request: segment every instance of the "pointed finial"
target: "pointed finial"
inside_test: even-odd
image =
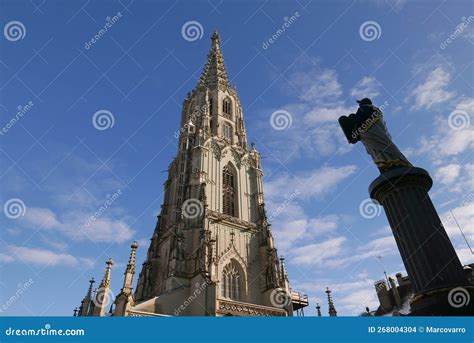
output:
[[[211,37],[213,43],[214,42],[220,42],[220,36],[218,32],[219,31],[214,31]]]
[[[99,288],[109,287],[110,283],[110,280],[111,270],[114,263],[111,257],[106,261],[106,268],[104,276],[100,284]]]
[[[93,276],[89,281],[90,284],[89,287],[87,294],[87,298],[88,297],[90,298],[92,294],[93,286],[93,285],[95,282],[95,280]]]
[[[74,312],[73,315],[74,317],[77,316],[78,308],[77,307],[72,311]]]

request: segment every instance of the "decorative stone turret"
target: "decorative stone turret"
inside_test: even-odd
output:
[[[288,291],[289,293],[289,281],[288,274],[286,268],[285,258],[281,256],[280,261],[280,265],[281,269],[280,273],[281,277],[281,287]]]
[[[108,258],[110,259],[106,263],[106,268],[104,276],[97,290],[95,298],[93,303],[93,307],[92,316],[106,316],[107,308],[111,301],[110,286],[111,274],[111,270],[113,263],[112,258]]]
[[[93,285],[95,282],[94,278],[89,279],[89,287],[85,297],[84,298],[81,302],[81,307],[80,305],[78,315],[81,316],[89,316],[90,314],[90,309],[92,301],[92,297]]]
[[[322,316],[321,311],[321,307],[318,302],[317,304],[316,302],[316,308],[318,317],[321,317]]]
[[[124,279],[123,286],[120,293],[117,297],[115,301],[115,308],[114,315],[118,316],[122,316],[126,315],[130,307],[134,305],[134,301],[132,293],[133,289],[133,279],[135,272],[135,267],[136,251],[138,247],[138,242],[134,241],[131,246],[131,250],[129,259],[124,275]]]

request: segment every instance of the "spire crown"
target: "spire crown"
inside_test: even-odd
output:
[[[217,88],[222,87],[227,88],[231,88],[231,87],[227,72],[224,62],[224,58],[221,50],[220,41],[220,36],[218,32],[214,31],[211,38],[212,43],[211,48],[208,55],[208,59],[203,71],[201,75],[198,83],[198,87],[209,88]]]
[[[213,43],[215,42],[220,43],[220,33],[219,35],[218,31],[214,31],[211,37],[211,39]]]

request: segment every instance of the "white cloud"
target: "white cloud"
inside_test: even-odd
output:
[[[2,253],[0,253],[0,262],[5,263],[13,262],[14,260],[14,258],[10,255]]]
[[[453,183],[458,177],[460,175],[461,167],[459,164],[449,164],[438,168],[437,173],[436,171],[435,177],[439,182],[445,185],[449,185]]]
[[[291,254],[294,247],[301,242],[306,242],[320,236],[336,231],[340,222],[340,218],[336,215],[330,215],[320,216],[312,218],[306,215],[302,207],[297,204],[292,204],[284,209],[278,216],[271,220],[273,233],[275,237],[275,241],[280,251],[286,254]],[[277,205],[270,201],[268,204],[270,209],[275,208]],[[268,213],[272,213],[271,209]]]
[[[446,160],[445,157],[452,156],[456,156],[470,149],[474,148],[474,126],[471,124],[463,129],[457,130],[454,129],[449,125],[448,114],[443,117],[437,117],[434,122],[435,132],[431,137],[422,137],[420,140],[418,149],[413,149],[412,154],[416,156],[427,155],[436,164],[445,164]],[[452,111],[463,111],[470,119],[474,118],[474,98],[465,98],[460,101]]]
[[[415,99],[414,109],[430,109],[434,105],[446,102],[455,96],[455,92],[450,92],[445,89],[448,85],[451,79],[451,74],[443,68],[438,66],[436,69],[432,70],[426,78],[423,83],[420,84],[412,90],[412,95]]]
[[[296,264],[307,265],[323,265],[326,260],[333,257],[338,256],[343,250],[342,244],[348,239],[341,236],[324,241],[321,243],[307,245],[300,247],[294,249],[294,255],[292,258],[292,262]]]
[[[340,167],[324,167],[308,172],[295,175],[281,174],[265,183],[265,190],[267,199],[267,205],[268,215],[271,220],[273,230],[278,247],[284,254],[293,254],[295,246],[303,241],[305,244],[317,237],[336,231],[341,221],[341,217],[337,215],[331,214],[312,216],[308,216],[298,202],[313,199],[322,199],[329,192],[334,192],[338,185],[355,172],[356,167],[351,165]],[[297,195],[288,202],[288,196],[293,193]]]
[[[47,229],[49,229],[62,226],[58,220],[55,213],[49,209],[45,208],[39,208],[29,207],[26,212],[24,217],[26,221],[34,225]]]
[[[324,167],[308,172],[295,175],[283,174],[267,182],[265,187],[266,195],[275,200],[286,194],[290,194],[299,189],[299,192],[303,198],[320,198],[327,194],[328,192],[333,190],[337,185],[356,171],[356,166],[352,165],[337,167]]]
[[[367,284],[366,289],[353,290],[343,297],[338,300],[338,307],[342,308],[346,311],[351,312],[355,316],[360,314],[365,311],[365,307],[369,307],[370,310],[375,310],[378,308],[379,304],[378,298],[373,284]]]
[[[456,251],[459,258],[462,264],[463,265],[467,265],[473,263],[474,263],[474,255],[468,247],[464,248],[457,248]]]
[[[474,193],[469,193],[459,206],[451,210],[454,214],[455,218],[463,230],[464,234],[469,242],[474,242],[474,225],[471,224],[474,223]],[[461,232],[458,227],[453,217],[448,210],[441,215],[441,219],[443,223],[448,234],[452,239],[459,238],[463,241]]]
[[[361,245],[354,249],[351,255],[347,255],[345,254],[336,258],[330,259],[326,261],[326,266],[332,268],[339,268],[346,267],[355,263],[361,261],[371,258],[376,258],[379,256],[384,256],[395,255],[399,253],[395,240],[392,234],[390,235],[374,239],[368,242]]]
[[[88,218],[93,214],[81,211],[69,212],[63,215],[61,219],[50,209],[29,207],[26,212],[23,222],[27,225],[32,224],[38,229],[54,230],[78,241],[89,240],[97,242],[113,242],[120,243],[129,240],[133,237],[134,232],[123,219],[113,219],[108,217],[104,214],[88,224]]]
[[[349,240],[344,236],[340,236],[336,238],[331,238],[321,243],[315,243],[292,249],[292,258],[291,262],[296,264],[320,266],[327,268],[344,268],[348,266],[352,266],[356,263],[371,258],[376,258],[379,256],[386,256],[399,254],[394,237],[390,235],[374,239],[368,242],[349,249],[344,244]]]
[[[334,103],[342,94],[342,88],[338,80],[337,74],[335,70],[331,70],[327,69],[322,71],[314,68],[304,72],[297,72],[290,77],[290,81],[298,90],[300,94],[300,99],[313,104],[321,104]]]
[[[11,245],[6,247],[6,251],[8,251],[10,258],[6,260],[4,258],[2,262],[9,262],[18,261],[29,264],[49,267],[62,265],[65,266],[69,266],[85,268],[89,268],[93,266],[95,262],[91,259],[87,258],[76,257],[69,254],[60,253],[50,250],[33,248]]]
[[[373,98],[379,95],[379,84],[375,77],[370,76],[365,76],[351,89],[350,94],[353,98],[359,99],[367,97],[368,98]]]
[[[272,136],[272,140],[266,144],[271,154],[284,162],[307,155],[313,158],[317,156],[327,157],[334,154],[341,155],[350,151],[352,147],[346,140],[337,120],[342,115],[346,115],[356,110],[356,103],[352,108],[345,106],[342,97],[343,91],[336,71],[328,69],[321,70],[309,65],[305,65],[306,69],[295,72],[288,77],[289,81],[284,87],[285,94],[297,91],[300,102],[288,104],[265,112],[265,120],[264,127],[269,129],[269,122],[270,114],[277,110],[283,109],[291,114],[293,120],[291,128],[281,131],[272,130],[268,131]]]
[[[305,113],[304,117],[304,121],[305,125],[310,124],[333,123],[337,123],[338,119],[341,115],[346,115],[350,113],[350,111],[356,109],[354,108],[352,109],[341,104],[330,107],[327,106],[315,107]]]

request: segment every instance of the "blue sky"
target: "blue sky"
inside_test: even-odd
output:
[[[179,127],[182,101],[195,85],[207,57],[212,30],[219,29],[231,83],[236,84],[244,110],[248,137],[262,154],[267,208],[272,218],[277,248],[287,259],[292,288],[308,293],[312,304],[305,314],[314,315],[315,301],[320,301],[326,314],[325,286],[331,287],[339,315],[355,315],[368,306],[375,309],[374,281],[383,278],[383,271],[393,274],[404,269],[382,209],[367,213],[368,184],[379,174],[361,145],[348,146],[338,126],[337,117],[355,111],[355,99],[369,95],[377,105],[385,104],[385,117],[394,140],[414,165],[428,169],[436,183],[430,193],[462,262],[473,263],[474,259],[448,212],[453,210],[469,241],[474,246],[473,216],[474,164],[472,159],[474,110],[473,77],[474,10],[470,1],[246,1],[101,1],[1,1],[0,26],[23,24],[19,37],[6,29],[0,40],[0,176],[2,209],[12,199],[20,199],[25,206],[19,217],[5,209],[0,216],[0,305],[4,305],[27,280],[34,282],[17,298],[0,315],[70,315],[85,293],[90,276],[101,279],[109,255],[116,261],[112,274],[113,292],[119,292],[131,241],[139,240],[138,265],[140,269],[162,200],[162,187],[168,166],[178,149],[174,133]],[[111,112],[114,126],[98,131],[92,123],[93,114],[102,110]],[[292,124],[276,131],[269,118],[276,111],[283,111]],[[182,27],[191,20],[200,24],[198,37],[183,36]],[[108,200],[113,203],[88,227],[83,223]],[[95,43],[84,46],[107,24],[107,17],[115,22]],[[276,33],[286,23],[285,32]]]

